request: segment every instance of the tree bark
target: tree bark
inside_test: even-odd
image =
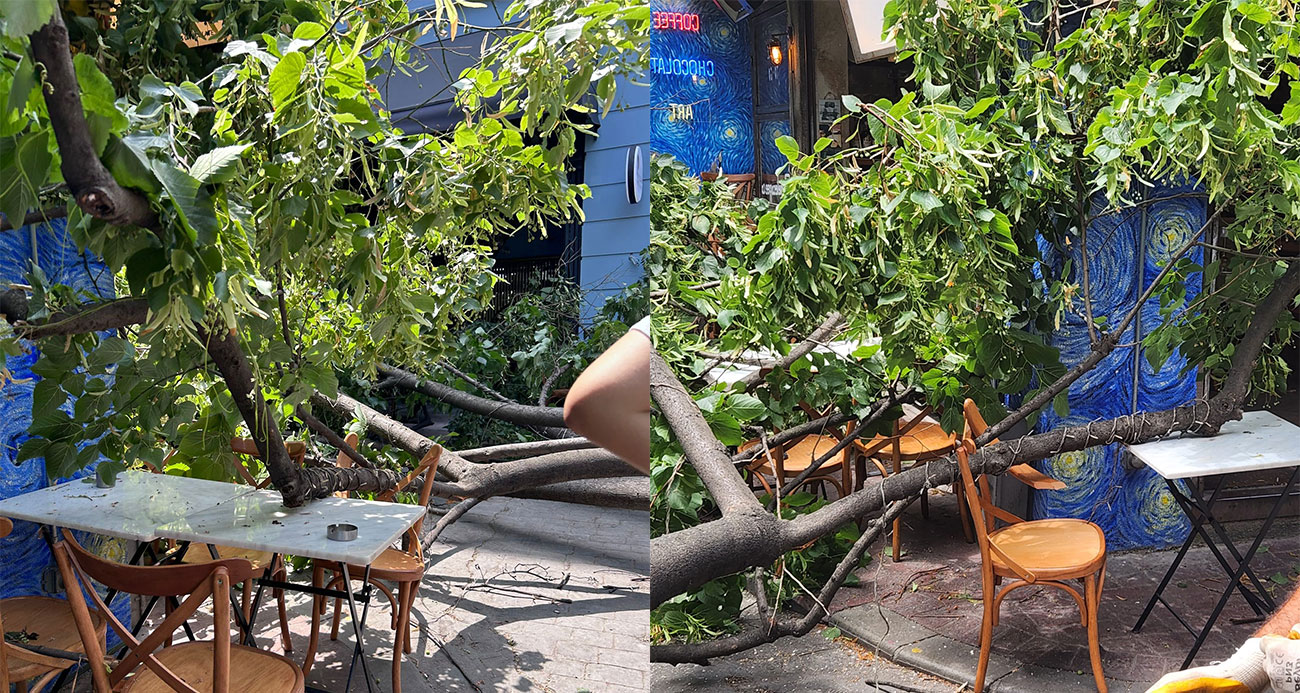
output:
[[[473,395],[440,383],[422,379],[405,370],[381,364],[377,370],[388,379],[388,383],[422,393],[461,409],[493,418],[525,426],[539,426],[563,429],[565,425],[563,418],[563,409],[558,407],[540,407],[509,402],[498,402]]]
[[[143,323],[148,319],[148,304],[145,299],[130,297],[85,304],[53,314],[38,323],[25,323],[29,312],[29,299],[23,289],[10,289],[0,295],[0,311],[19,337],[35,341],[45,337],[75,335],[116,329]]]
[[[590,449],[596,446],[587,439],[582,437],[512,443],[457,451],[458,455],[471,462],[480,462],[503,461],[528,457],[537,455],[570,450]]]
[[[52,20],[30,36],[32,58],[44,68],[46,86],[42,90],[61,158],[61,171],[75,200],[84,212],[114,225],[124,226],[133,225],[158,230],[159,221],[147,198],[139,193],[122,187],[101,162],[91,139],[80,96],[67,30],[60,11],[55,11]]]
[[[66,217],[67,213],[67,207],[55,207],[50,209],[39,210],[27,213],[21,221],[15,226],[10,219],[6,219],[0,220],[0,231],[5,231]]]
[[[235,334],[219,326],[214,333],[204,326],[199,326],[199,336],[210,357],[221,373],[234,402],[247,426],[274,485],[281,493],[286,507],[300,506],[313,496],[312,490],[290,458],[279,429],[255,380],[248,362]]]
[[[614,478],[569,481],[521,490],[508,495],[518,498],[525,498],[588,505],[600,507],[647,511],[650,504],[650,491],[648,477],[618,477]]]

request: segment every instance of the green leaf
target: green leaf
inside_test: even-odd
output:
[[[4,114],[6,118],[12,111],[21,111],[27,102],[28,96],[35,85],[35,78],[33,62],[29,56],[24,55],[17,66],[12,80]]]
[[[302,72],[306,64],[305,56],[299,52],[293,52],[284,56],[272,71],[269,78],[269,87],[273,106],[277,111],[293,96],[301,82]]]
[[[766,408],[760,400],[754,396],[742,393],[738,393],[728,396],[729,411],[735,418],[743,422],[748,422],[760,416],[766,412]]]
[[[241,154],[253,145],[243,144],[233,146],[219,147],[198,157],[190,167],[189,174],[201,183],[210,182],[223,182],[230,179],[234,174]]]
[[[7,0],[0,3],[0,26],[4,35],[13,38],[22,38],[31,34],[49,22],[57,6],[56,0]]]
[[[799,151],[797,141],[793,138],[787,135],[782,135],[775,140],[775,145],[780,152],[786,157],[788,161],[793,162],[799,157]]]
[[[198,240],[199,236],[209,237],[216,231],[218,224],[211,202],[206,193],[201,190],[199,181],[184,171],[165,161],[154,161],[153,169],[177,212],[192,241]]]
[[[100,115],[110,120],[112,132],[119,133],[125,130],[128,124],[125,115],[120,112],[115,104],[117,96],[111,82],[99,69],[92,57],[84,53],[78,53],[74,59],[74,66],[83,107],[86,112]]]

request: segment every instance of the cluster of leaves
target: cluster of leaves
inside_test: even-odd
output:
[[[113,7],[114,22],[69,20],[82,51],[75,56],[78,81],[97,152],[119,183],[147,196],[161,217],[157,231],[107,226],[61,197],[60,159],[26,37],[57,11],[53,1],[0,6],[0,173],[0,208],[10,220],[49,201],[69,205],[69,232],[80,247],[104,259],[121,293],[148,299],[149,323],[127,339],[131,348],[108,363],[82,363],[86,376],[111,392],[72,407],[86,391],[73,382],[42,387],[35,407],[43,412],[67,411],[71,422],[35,434],[47,444],[80,448],[76,465],[102,454],[112,459],[150,459],[160,439],[220,441],[234,432],[239,420],[195,337],[197,323],[235,332],[274,411],[288,420],[313,391],[335,394],[340,370],[368,375],[377,361],[430,364],[457,343],[451,335],[488,302],[496,278],[491,269],[490,240],[525,229],[541,229],[579,216],[587,187],[567,181],[566,162],[577,137],[587,132],[584,111],[612,104],[614,77],[637,69],[649,8],[572,0],[518,0],[507,11],[513,23],[487,38],[483,60],[457,84],[465,119],[443,134],[407,133],[392,126],[374,83],[406,62],[410,45],[431,28],[454,35],[458,25],[454,3],[440,1],[425,15],[413,16],[402,1],[289,0],[129,3]],[[91,297],[61,290],[37,290],[32,319]],[[85,360],[102,351],[101,335],[81,335],[65,344],[67,358]],[[11,354],[26,346],[9,336],[4,343]]]

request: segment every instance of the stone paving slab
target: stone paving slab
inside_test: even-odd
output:
[[[832,621],[884,656],[895,656],[899,662],[959,681],[973,681],[982,612],[978,549],[962,539],[953,496],[946,494],[931,495],[931,520],[922,519],[917,503],[905,514],[904,555],[900,563],[878,552],[871,563],[858,571],[859,585],[841,589],[831,605]],[[1158,605],[1139,634],[1130,631],[1175,554],[1175,550],[1111,552],[1099,617],[1103,667],[1112,691],[1143,691],[1164,673],[1179,668],[1194,639],[1165,608]],[[999,683],[998,690],[1040,693],[1044,690],[1094,691],[1086,636],[1073,598],[1051,587],[1018,588],[1003,604],[1000,622],[994,630],[991,662],[1010,663],[1011,672],[998,681],[992,666],[987,681]],[[1226,586],[1226,578],[1208,548],[1199,542],[1194,545],[1164,595],[1194,627],[1203,624]],[[1252,565],[1279,603],[1295,588],[1300,572],[1300,520],[1278,520]],[[1227,658],[1258,626],[1253,613],[1241,597],[1234,594],[1193,664],[1197,665]],[[967,647],[945,647],[940,658],[913,657],[909,643],[928,643],[926,636],[939,636]],[[1259,527],[1257,521],[1228,524],[1229,533],[1243,551]]]

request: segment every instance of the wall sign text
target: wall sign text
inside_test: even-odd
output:
[[[674,30],[699,33],[700,29],[700,19],[698,14],[677,12],[655,11],[652,15],[653,29],[662,31],[667,30]]]

